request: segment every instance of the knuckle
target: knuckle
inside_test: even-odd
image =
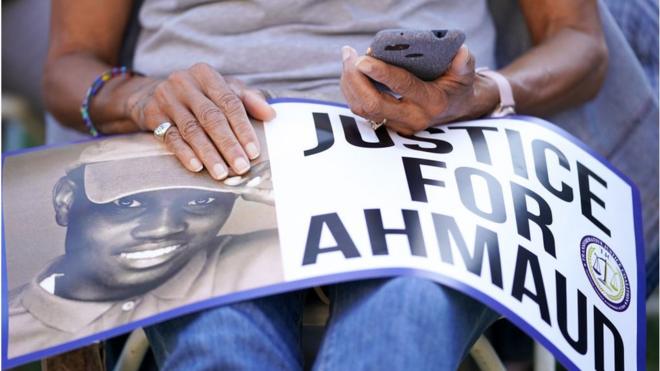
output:
[[[208,63],[203,62],[199,62],[194,64],[194,65],[190,67],[191,72],[198,73],[205,73],[213,69],[212,68]]]
[[[171,81],[172,86],[180,91],[190,90],[195,88],[196,83],[194,78],[189,71],[179,71],[177,74],[175,79]]]
[[[361,106],[351,106],[350,108],[352,113],[359,116],[365,116],[365,112],[363,111]]]
[[[248,122],[241,122],[234,127],[234,129],[238,138],[249,138],[253,133],[253,129],[250,123]]]
[[[217,151],[215,147],[208,141],[201,141],[198,143],[194,144],[194,145],[200,153],[200,157],[205,157],[210,158],[217,157]],[[209,156],[214,156],[212,157],[207,157]],[[212,161],[215,162],[217,161]]]
[[[150,117],[154,116],[159,115],[162,111],[158,104],[154,102],[150,102],[146,104],[142,110],[142,114],[147,117]]]
[[[415,121],[411,126],[411,128],[415,133],[426,129],[427,127],[426,123],[421,121]]]
[[[380,103],[375,99],[367,99],[362,103],[361,108],[365,115],[370,116],[374,116],[378,114],[380,110]]]
[[[390,75],[387,70],[382,67],[383,66],[377,64],[377,65],[373,66],[369,74],[372,78],[378,81],[384,82],[384,80],[388,80]]]
[[[223,109],[226,114],[230,116],[241,113],[243,110],[243,106],[241,101],[235,94],[231,93],[227,93],[220,95],[219,100],[220,105]]]
[[[410,91],[414,86],[414,81],[411,75],[407,74],[404,74],[401,78],[396,81],[395,82],[393,88],[398,91]]]
[[[222,135],[217,138],[217,143],[219,147],[220,148],[221,148],[223,152],[227,153],[228,155],[232,155],[237,152],[238,148],[238,144],[236,140],[231,135],[225,134],[226,135]]]
[[[187,73],[184,71],[179,70],[173,72],[168,76],[168,80],[177,83],[181,83],[186,81],[187,79]]]
[[[211,103],[204,103],[200,108],[200,115],[203,122],[212,123],[214,124],[219,122],[221,123],[226,121],[224,116],[222,112],[218,107]]]
[[[167,83],[165,82],[160,82],[154,89],[154,93],[153,93],[156,100],[160,102],[165,102],[167,97],[169,87]]]
[[[410,136],[414,135],[415,132],[409,128],[403,128],[398,132],[406,136]]]
[[[192,118],[189,118],[181,123],[176,123],[180,131],[182,136],[187,139],[190,139],[200,135],[202,132],[196,119]]]
[[[427,129],[431,121],[431,117],[427,116],[423,112],[411,113],[411,120],[409,125],[410,129],[414,130],[415,133]]]
[[[164,139],[165,144],[174,152],[178,152],[183,144],[182,139],[178,131],[170,129],[167,132]]]

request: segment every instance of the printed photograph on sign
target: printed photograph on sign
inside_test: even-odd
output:
[[[216,181],[205,173],[193,174],[182,168],[174,156],[150,135],[111,138],[5,159],[4,195],[5,246],[8,265],[9,312],[8,325],[8,357],[15,357],[68,342],[210,297],[280,282],[283,278],[277,235],[269,162],[265,157],[246,174]]]

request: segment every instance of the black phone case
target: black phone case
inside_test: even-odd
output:
[[[465,40],[465,35],[462,31],[454,30],[420,30],[398,29],[387,29],[377,33],[367,53],[369,55],[390,64],[406,69],[421,79],[427,81],[435,80],[447,70],[454,57]]]

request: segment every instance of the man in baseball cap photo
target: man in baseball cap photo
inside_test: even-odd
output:
[[[176,165],[177,159],[149,135],[135,137],[119,137],[97,142],[86,148],[53,187],[52,200],[57,224],[66,228],[64,255],[52,260],[31,282],[11,291],[9,310],[9,356],[13,357],[69,341],[159,313],[167,309],[235,290],[250,288],[280,281],[282,276],[278,241],[275,229],[260,230],[238,235],[219,234],[234,210],[238,197],[273,205],[268,161],[256,163],[248,174],[228,178],[223,183],[213,179],[205,172],[193,174]]]

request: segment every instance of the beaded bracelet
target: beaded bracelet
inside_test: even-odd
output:
[[[105,84],[109,80],[117,76],[124,76],[131,77],[135,75],[141,75],[141,74],[133,71],[124,66],[120,67],[115,67],[110,70],[105,72],[97,77],[87,91],[82,103],[80,110],[83,120],[90,134],[95,137],[99,136],[99,133],[92,121],[89,114],[89,105],[92,97],[96,95]]]

